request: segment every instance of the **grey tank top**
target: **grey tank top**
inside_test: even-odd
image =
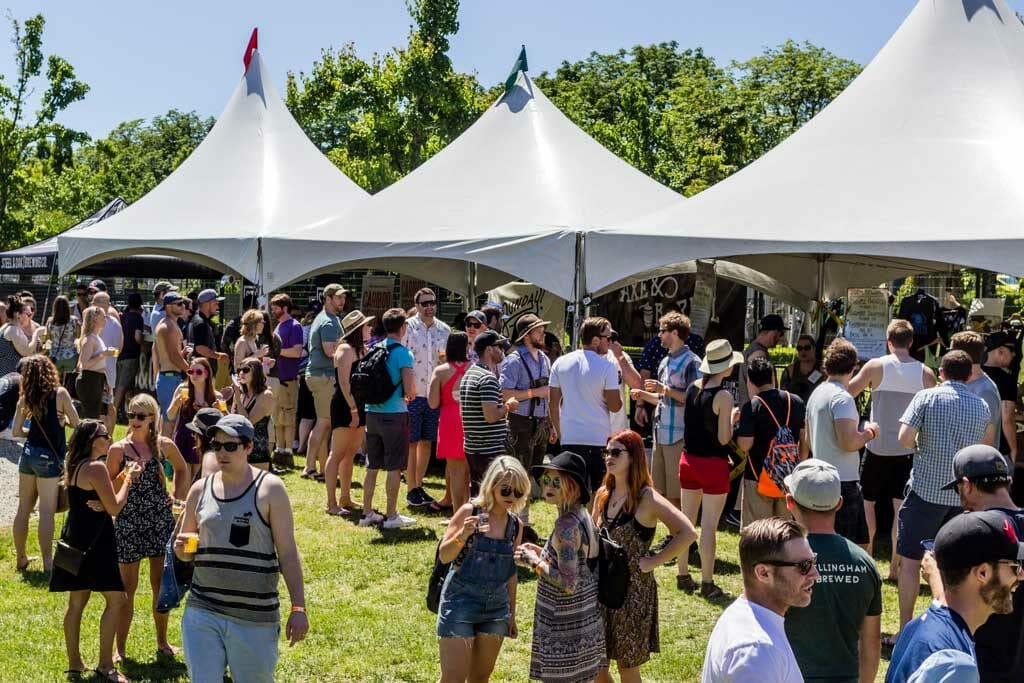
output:
[[[247,621],[271,623],[279,622],[278,582],[280,570],[269,523],[261,516],[256,504],[257,493],[267,473],[261,472],[240,496],[227,500],[216,498],[212,487],[215,474],[207,477],[197,508],[199,531],[199,547],[195,559],[193,579],[187,605]]]
[[[866,448],[873,454],[885,456],[911,455],[914,449],[907,449],[898,442],[900,419],[916,393],[923,389],[923,364],[917,361],[903,362],[890,353],[882,358],[882,380],[879,386],[871,392],[871,420],[879,424],[880,432],[877,438],[867,443]]]

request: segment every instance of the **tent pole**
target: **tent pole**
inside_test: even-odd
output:
[[[478,267],[475,262],[467,262],[467,294],[464,300],[464,312],[469,312],[476,309],[476,304],[478,296],[477,291],[477,283]]]
[[[585,316],[584,309],[586,297],[586,249],[584,232],[576,232],[575,267],[574,298],[573,305],[571,335],[571,345],[574,350],[577,346],[579,341],[580,327]]]

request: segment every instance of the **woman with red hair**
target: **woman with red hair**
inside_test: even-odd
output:
[[[624,605],[616,610],[603,609],[608,663],[615,659],[622,683],[641,681],[639,667],[649,659],[651,653],[660,651],[658,613],[657,586],[652,570],[676,558],[697,538],[696,530],[682,512],[654,489],[642,439],[636,432],[625,430],[612,435],[603,453],[607,470],[602,487],[596,492],[593,514],[596,525],[607,530],[614,541],[622,545],[628,553],[630,566],[630,581]],[[667,527],[672,540],[655,555],[648,554],[659,521]],[[611,680],[607,668],[601,670],[597,681],[606,682]]]

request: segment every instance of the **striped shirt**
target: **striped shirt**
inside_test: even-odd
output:
[[[463,425],[465,452],[477,455],[499,455],[505,452],[506,421],[502,419],[490,424],[484,418],[483,403],[502,404],[499,380],[485,365],[475,364],[467,370],[460,384],[460,409]]]
[[[257,508],[257,493],[266,473],[262,472],[241,495],[229,500],[222,500],[215,495],[212,488],[215,475],[207,477],[197,508],[199,535],[199,547],[195,557],[193,579],[187,605],[246,621],[268,623],[279,622],[278,582],[280,570],[270,527]]]
[[[984,400],[972,394],[962,381],[946,381],[942,385],[917,392],[899,421],[918,430],[910,481],[912,490],[925,501],[944,506],[960,507],[958,492],[940,490],[952,477],[952,460],[960,449],[982,442],[990,417],[990,411]]]

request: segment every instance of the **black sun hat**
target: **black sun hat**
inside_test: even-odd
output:
[[[538,480],[545,470],[552,470],[567,474],[572,477],[580,488],[580,504],[585,505],[589,502],[590,498],[587,467],[583,457],[570,451],[565,451],[554,457],[547,463],[531,467],[531,474]]]

